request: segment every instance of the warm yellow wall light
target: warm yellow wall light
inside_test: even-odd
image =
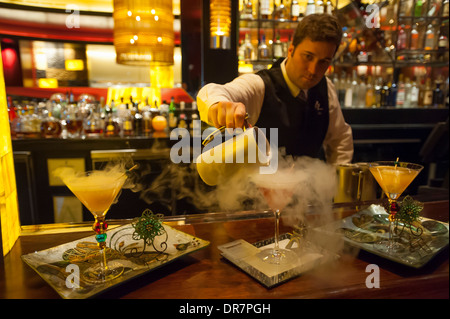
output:
[[[84,61],[81,59],[69,59],[65,60],[65,69],[68,71],[80,71],[84,70]]]
[[[38,80],[38,87],[41,88],[58,88],[58,80],[55,78],[41,78],[39,79]]]

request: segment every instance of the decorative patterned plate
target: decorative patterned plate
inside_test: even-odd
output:
[[[426,264],[439,252],[449,244],[449,224],[442,222],[422,217],[411,227],[398,226],[401,232],[400,236],[400,240],[405,244],[406,248],[403,252],[395,254],[390,254],[382,252],[374,247],[374,243],[381,240],[389,238],[388,225],[388,215],[382,206],[376,205],[372,205],[367,208],[334,224],[329,230],[342,234],[347,243],[379,256],[401,264],[415,268],[420,268]]]
[[[82,299],[92,297],[127,281],[164,265],[179,258],[208,246],[209,242],[195,237],[164,224],[156,236],[150,240],[141,236],[136,236],[136,229],[131,223],[107,232],[108,236],[107,254],[108,261],[113,260],[115,264],[120,264],[124,269],[123,275],[115,279],[104,283],[92,283],[83,279],[82,272],[99,261],[99,251],[94,235],[89,237],[61,245],[56,247],[22,256],[22,260],[37,272],[61,297],[69,299]]]

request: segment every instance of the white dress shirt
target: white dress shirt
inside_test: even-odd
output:
[[[211,125],[214,125],[208,118],[208,111],[210,106],[218,102],[223,101],[241,102],[245,105],[249,117],[248,122],[254,126],[259,117],[263,103],[265,90],[265,85],[262,78],[259,75],[251,73],[242,75],[230,82],[223,85],[211,83],[206,85],[198,92],[197,99],[197,104],[201,120]],[[345,122],[338,99],[335,88],[332,81],[327,78],[329,109],[329,126],[323,144],[327,162],[331,164],[342,164],[351,162],[353,155],[353,140],[351,127]],[[286,72],[285,65],[286,59],[281,64],[281,68],[284,78],[291,93],[294,97],[298,95],[301,90],[295,84],[290,81]]]

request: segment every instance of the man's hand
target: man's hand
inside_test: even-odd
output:
[[[213,105],[209,108],[208,115],[209,119],[214,125],[217,128],[224,126],[228,128],[241,128],[244,126],[244,122],[246,114],[246,110],[245,105],[239,102],[219,102]]]

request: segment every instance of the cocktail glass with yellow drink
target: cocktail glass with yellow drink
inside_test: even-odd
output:
[[[123,268],[120,264],[107,261],[106,252],[106,230],[108,225],[105,221],[105,216],[111,206],[120,192],[127,178],[125,169],[116,167],[111,169],[101,170],[95,170],[88,172],[77,172],[73,169],[68,167],[63,167],[54,171],[54,175],[59,176],[64,183],[93,215],[95,219],[93,226],[97,243],[100,250],[100,262],[98,265],[91,267],[83,274],[83,278],[88,281],[98,283],[108,281],[118,277],[123,273]]]
[[[423,168],[423,166],[417,164],[402,162],[396,161],[382,161],[371,163],[369,168],[374,177],[387,197],[389,202],[389,240],[382,241],[375,244],[375,248],[387,253],[395,254],[404,251],[404,246],[394,238],[395,232],[395,228],[398,222],[396,215],[399,209],[397,201],[398,199]]]

